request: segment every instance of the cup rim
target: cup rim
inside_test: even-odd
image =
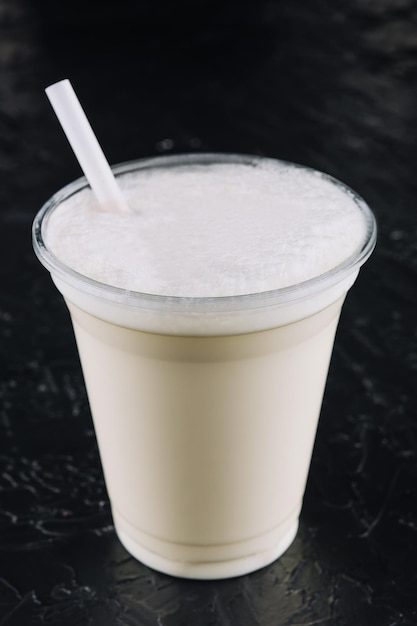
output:
[[[233,311],[289,304],[305,299],[328,289],[347,278],[361,267],[370,256],[376,244],[377,226],[375,216],[364,199],[348,186],[330,175],[310,167],[279,159],[243,154],[208,152],[206,153],[190,153],[151,157],[132,160],[114,165],[112,169],[116,177],[140,169],[175,166],[179,164],[238,163],[255,165],[261,162],[279,163],[311,172],[318,172],[327,180],[338,186],[351,196],[365,217],[367,228],[361,247],[337,266],[317,276],[291,286],[270,290],[238,295],[205,297],[171,296],[134,291],[110,285],[85,276],[69,267],[58,258],[47,246],[45,240],[45,230],[49,216],[58,208],[61,203],[80,191],[90,186],[83,176],[66,185],[57,192],[43,205],[34,218],[32,229],[32,240],[35,253],[41,263],[50,271],[51,275],[93,297],[130,307],[181,312],[223,311]]]

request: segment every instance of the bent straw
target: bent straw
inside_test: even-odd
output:
[[[85,175],[100,205],[107,210],[114,209],[125,212],[130,210],[116,181],[112,171],[95,136],[69,80],[66,79],[53,84],[45,89],[47,95],[61,125]]]

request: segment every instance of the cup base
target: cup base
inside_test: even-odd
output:
[[[270,564],[280,557],[291,545],[296,536],[298,528],[298,516],[286,531],[284,535],[280,534],[279,540],[274,543],[269,549],[247,554],[245,556],[223,560],[202,560],[190,561],[172,560],[145,548],[130,537],[128,533],[121,529],[115,520],[115,528],[120,541],[130,554],[145,565],[159,572],[178,577],[189,579],[210,580],[232,578],[253,572]],[[212,548],[208,546],[202,549],[207,551],[207,558]]]

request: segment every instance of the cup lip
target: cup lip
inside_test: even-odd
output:
[[[317,173],[338,186],[351,196],[365,217],[367,227],[363,243],[359,249],[335,267],[317,276],[293,285],[281,288],[238,295],[205,297],[163,295],[134,291],[110,285],[85,276],[66,265],[47,247],[44,236],[48,218],[59,205],[73,195],[89,186],[85,176],[76,179],[59,190],[43,205],[34,218],[32,229],[32,242],[35,253],[41,263],[50,271],[51,275],[90,296],[127,307],[183,312],[224,312],[291,304],[327,290],[359,270],[371,254],[376,244],[377,228],[375,216],[366,202],[349,186],[328,174],[307,166],[280,159],[254,155],[231,153],[203,152],[175,154],[137,159],[113,165],[112,169],[116,177],[126,173],[158,166],[165,167],[190,164],[237,163],[254,165],[265,162],[278,163]]]

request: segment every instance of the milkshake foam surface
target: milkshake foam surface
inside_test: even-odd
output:
[[[130,214],[101,210],[89,187],[67,199],[49,217],[46,242],[51,251],[68,267],[96,281],[132,291],[170,296],[197,297],[214,297],[246,294],[283,288],[314,278],[334,268],[359,251],[366,238],[367,224],[354,193],[327,176],[309,169],[271,160],[255,161],[251,163],[224,163],[178,164],[169,167],[145,168],[117,177],[131,210]]]

